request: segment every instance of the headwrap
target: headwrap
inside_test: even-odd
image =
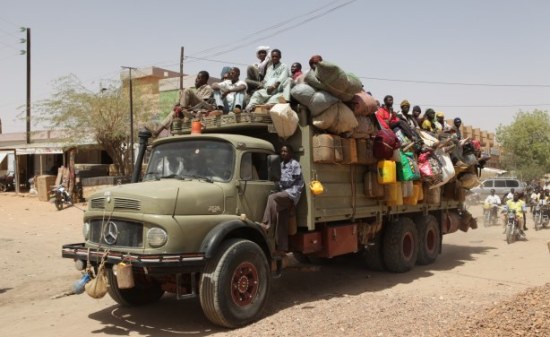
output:
[[[409,106],[410,108],[410,103],[406,100],[404,100],[400,103],[400,107]]]
[[[257,56],[260,51],[264,51],[268,53],[270,48],[269,46],[260,46],[259,47],[258,46],[256,50],[256,54]]]
[[[221,77],[219,78],[223,79],[225,74],[229,72],[232,68],[229,66],[224,66],[222,69],[221,73]]]
[[[444,118],[445,116],[443,112],[438,112],[436,113],[436,117],[440,118],[438,117]]]
[[[322,56],[318,55],[315,55],[310,58],[309,63],[309,64],[311,68],[313,64],[317,64],[319,62],[323,61],[323,60]]]
[[[418,111],[420,113],[421,113],[421,109],[420,106],[416,105],[412,108],[412,110],[413,112]]]

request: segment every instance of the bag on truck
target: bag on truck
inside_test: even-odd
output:
[[[312,116],[316,116],[320,114],[331,106],[340,100],[329,93],[324,91],[318,91],[314,88],[309,85],[304,83],[295,85],[291,90],[291,95],[300,103],[307,107],[310,111]]]
[[[453,165],[449,154],[441,150],[436,150],[434,153],[434,157],[436,157],[438,163],[441,170],[441,181],[431,185],[430,188],[434,188],[442,185],[446,183],[452,179],[455,175],[454,165]]]
[[[313,154],[313,161],[316,163],[337,163],[343,161],[343,152],[341,139],[339,136],[330,134],[319,134],[313,136],[312,140]]]
[[[415,156],[413,152],[404,152],[400,150],[400,159],[397,163],[397,177],[399,181],[409,181],[418,180],[421,178],[417,162]]]
[[[317,64],[314,71],[309,71],[305,79],[306,83],[320,90],[324,90],[344,101],[350,101],[354,95],[362,91],[362,82],[353,74],[344,72],[341,68],[334,64],[326,61],[322,61]],[[312,78],[311,74],[314,74],[315,79]]]
[[[361,91],[353,96],[351,102],[353,106],[353,110],[356,116],[367,116],[375,113],[378,109],[376,101],[373,97],[364,91]]]
[[[421,176],[421,179],[429,185],[435,185],[441,182],[442,178],[441,165],[431,152],[426,152],[419,155],[418,160],[418,165]]]
[[[297,128],[299,119],[297,113],[292,110],[289,103],[285,103],[281,104],[275,104],[269,112],[271,118],[275,129],[277,133],[281,138],[286,139],[295,133]]]
[[[351,137],[356,138],[367,138],[374,137],[378,131],[374,122],[373,124],[372,116],[360,116],[356,116],[357,121],[359,126],[355,127],[352,132]]]
[[[312,117],[312,123],[316,128],[325,129],[334,134],[339,134],[351,131],[358,126],[357,119],[349,107],[342,102],[338,102],[330,107],[322,113],[320,115]]]
[[[384,160],[388,160],[392,158],[394,150],[398,149],[401,146],[394,132],[387,129],[383,129],[378,131],[374,139],[373,148],[374,155],[377,159]]]

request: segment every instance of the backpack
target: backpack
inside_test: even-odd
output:
[[[400,148],[400,143],[395,134],[392,130],[384,129],[380,129],[377,133],[374,139],[373,146],[373,153],[376,158],[380,160],[390,160],[393,156],[394,150]]]

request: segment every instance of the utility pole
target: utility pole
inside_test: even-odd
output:
[[[129,101],[130,107],[130,144],[131,166],[133,170],[134,162],[134,146],[133,115],[133,98],[132,77],[132,70],[136,70],[138,68],[133,67],[123,66],[121,68],[130,70],[129,71],[129,95],[130,103]]]
[[[184,52],[184,48],[182,45],[181,49],[180,58],[180,94],[183,90],[183,75],[184,77],[183,70]]]
[[[31,32],[30,28],[26,28],[26,39],[27,47],[26,51],[27,65],[27,76],[26,80],[27,84],[26,103],[26,143],[30,145],[31,139],[31,36]]]

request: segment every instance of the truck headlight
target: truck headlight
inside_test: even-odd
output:
[[[83,225],[82,232],[83,235],[85,240],[88,240],[89,238],[90,228],[90,224],[87,222],[86,221]]]
[[[150,228],[147,232],[147,241],[150,247],[157,248],[163,246],[167,241],[168,236],[167,235],[166,231],[158,227]]]

